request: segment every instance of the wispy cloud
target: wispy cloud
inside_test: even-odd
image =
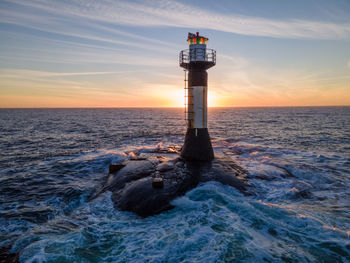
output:
[[[229,68],[230,66],[231,70],[236,70],[247,66],[248,64],[248,59],[241,57],[237,56],[233,56],[222,54],[218,53],[220,54],[217,54],[217,59],[223,62],[227,65],[225,62],[228,62]]]
[[[0,76],[3,77],[13,77],[18,78],[18,76],[29,76],[34,77],[32,76],[39,77],[55,77],[74,76],[95,75],[119,74],[129,73],[132,72],[136,72],[134,71],[120,71],[100,72],[57,72],[37,71],[31,70],[11,69],[1,69],[0,72]]]
[[[105,87],[100,87],[96,88],[93,82],[85,80],[84,76],[110,75],[119,74],[121,75],[126,74],[141,72],[142,71],[125,71],[103,72],[53,72],[32,70],[16,69],[7,68],[0,70],[0,81],[3,88],[16,87],[34,87],[37,89],[50,89],[57,90],[57,86],[61,89],[69,90],[74,89],[77,87],[84,86],[84,88],[88,90],[95,89],[101,91],[108,89]],[[71,78],[76,77],[78,78]]]
[[[33,93],[40,94],[54,94],[54,96],[61,96],[65,97],[74,96],[78,94],[95,94],[99,96],[107,96],[116,94],[116,90],[114,88],[118,85],[114,84],[113,87],[103,85],[99,85],[90,79],[85,77],[101,75],[128,74],[138,73],[143,71],[125,71],[103,72],[53,72],[33,70],[15,69],[8,68],[0,70],[0,85],[4,94],[16,94],[16,92],[21,91],[21,94],[29,94]],[[120,95],[129,93],[129,91],[118,89],[117,93]]]
[[[133,50],[105,47],[101,46],[70,41],[58,40],[46,37],[46,36],[34,36],[27,35],[26,39],[30,41],[34,41],[35,45],[31,47],[18,47],[17,45],[9,46],[4,46],[0,55],[0,59],[8,61],[24,61],[52,63],[75,64],[83,65],[87,63],[92,64],[128,65],[160,67],[171,67],[176,65],[176,60],[174,60],[173,56],[165,56],[165,55],[156,57],[149,53],[143,52],[137,49]],[[11,33],[11,40],[15,43],[19,41],[23,38],[23,34]]]
[[[203,28],[245,35],[264,36],[283,38],[328,39],[350,39],[350,23],[337,23],[296,19],[282,20],[272,19],[234,14],[224,14],[172,1],[163,0],[140,2],[139,3],[124,1],[93,1],[89,0],[83,1],[76,0],[71,1],[67,4],[63,5],[61,1],[36,1],[34,2],[13,0],[12,2],[36,8],[60,15],[76,17],[84,17],[93,20],[105,21],[111,23],[135,26],[141,26],[158,27],[162,26],[192,28]]]
[[[114,25],[108,25],[101,23],[96,23],[96,21],[107,21],[98,17],[91,19],[87,17],[70,12],[69,8],[75,6],[73,2],[65,5],[53,2],[47,3],[38,1],[34,2],[22,2],[18,1],[16,6],[0,9],[0,22],[30,29],[26,32],[22,32],[22,34],[33,35],[36,37],[41,37],[45,36],[52,39],[65,39],[77,43],[84,43],[95,44],[101,47],[118,47],[140,49],[171,53],[175,48],[180,50],[180,47],[168,41],[163,41],[158,39],[135,34],[118,29]],[[24,13],[23,7],[29,7]],[[11,5],[17,3],[10,1]],[[17,8],[19,5],[23,9]],[[55,4],[61,5],[56,7]]]
[[[22,26],[27,28],[55,34],[59,34],[59,35],[72,38],[76,40],[76,41],[83,40],[93,41],[101,44],[102,43],[120,45],[128,47],[134,47],[144,49],[160,51],[171,51],[172,49],[160,46],[161,47],[144,43],[140,43],[129,41],[115,39],[110,36],[109,38],[96,36],[90,33],[78,33],[78,30],[71,30],[66,28],[52,27],[52,25],[47,25],[43,19],[40,23],[30,23],[34,21],[23,20],[23,17],[20,21],[15,15],[14,17],[0,19],[1,22],[4,22]],[[104,27],[104,31],[114,32],[114,33],[118,32],[118,31],[105,28]],[[99,28],[101,33],[103,27],[99,27],[93,26],[95,28]],[[156,42],[156,40],[147,40],[149,41]],[[121,34],[122,31],[118,33]]]

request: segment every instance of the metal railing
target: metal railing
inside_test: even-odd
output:
[[[183,64],[187,64],[191,62],[199,62],[203,61],[213,63],[215,66],[216,62],[216,51],[212,49],[200,48],[196,48],[194,49],[190,49],[182,50],[179,55],[179,61],[180,65]]]

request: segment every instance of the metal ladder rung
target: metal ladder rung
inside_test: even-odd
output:
[[[184,69],[184,76],[185,74],[184,81],[184,89],[185,93],[184,96],[185,102],[184,104],[185,108],[184,112],[185,116],[184,120],[185,119],[187,126],[189,126],[189,122],[192,120],[194,113],[193,111],[189,111],[189,107],[193,106],[193,103],[190,103],[188,102],[189,98],[193,98],[193,95],[189,95],[187,90],[193,89],[192,87],[188,87],[187,71],[188,70]]]

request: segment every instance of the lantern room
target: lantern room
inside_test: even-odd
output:
[[[188,35],[188,39],[187,39],[189,46],[198,44],[205,45],[207,44],[208,38],[201,36],[199,36],[199,32],[195,33],[197,34],[189,33]]]
[[[192,62],[199,61],[205,61],[206,49],[206,44],[208,39],[204,37],[199,35],[199,32],[195,33],[197,34],[190,33],[188,34],[188,38],[187,40],[189,44],[190,61],[194,61]]]
[[[216,54],[215,50],[205,48],[207,43],[208,38],[199,35],[199,31],[196,34],[188,33],[187,41],[189,45],[189,49],[180,52],[179,62],[181,67],[188,69],[196,63],[196,67],[200,67],[206,69],[210,68],[216,64]]]

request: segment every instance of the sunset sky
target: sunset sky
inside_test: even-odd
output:
[[[208,47],[217,50],[217,65],[209,71],[209,106],[291,106],[350,105],[350,0],[322,0],[266,1],[239,0],[216,1],[210,0],[178,1],[157,0],[153,1],[73,0],[32,1],[0,0],[0,107],[173,107],[184,106],[184,73],[178,64],[179,51],[189,48],[186,40],[188,32],[197,32],[209,38]]]

